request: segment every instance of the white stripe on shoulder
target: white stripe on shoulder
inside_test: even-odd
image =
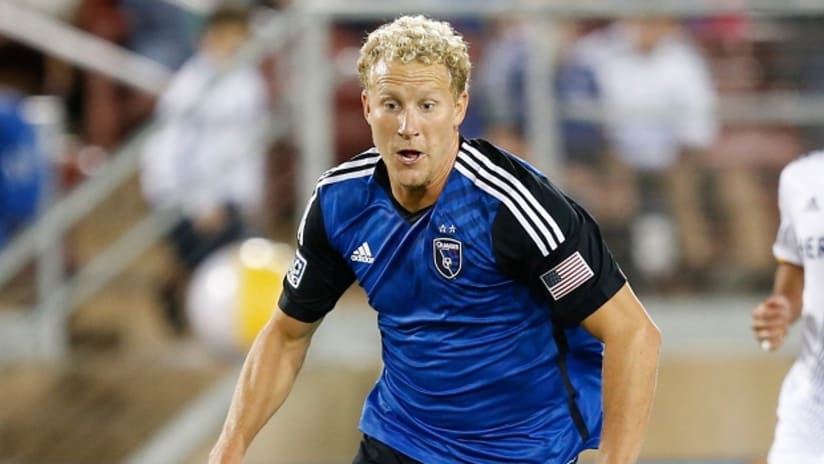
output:
[[[499,200],[504,203],[516,219],[532,239],[542,254],[542,256],[547,256],[549,252],[548,248],[554,249],[558,246],[552,241],[549,243],[536,232],[533,226],[521,213],[519,208],[515,206],[511,198],[500,191],[483,180],[478,178],[475,174],[460,163],[456,163],[455,168],[466,177],[472,181],[478,188],[485,191]]]
[[[380,158],[379,153],[374,156],[345,162],[325,172],[318,180],[316,188],[328,184],[356,178],[371,175]]]
[[[565,237],[557,223],[544,206],[540,204],[531,192],[517,179],[509,172],[493,163],[488,157],[464,141],[462,147],[488,168],[499,176],[504,179],[520,193],[525,200],[531,205],[533,209],[545,222],[551,229],[559,244],[565,242]]]
[[[306,222],[310,209],[316,198],[317,194],[317,188],[313,190],[313,191],[308,201],[301,218],[297,231],[297,241],[299,246],[303,246],[303,239]]]
[[[303,236],[307,217],[312,205],[316,199],[319,187],[325,185],[367,176],[372,174],[380,156],[374,148],[361,153],[366,154],[374,153],[374,156],[348,161],[328,170],[319,178],[303,212],[297,231],[297,238],[299,246],[303,244]]]

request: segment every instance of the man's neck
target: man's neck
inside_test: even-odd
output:
[[[434,204],[439,196],[445,182],[436,186],[432,185],[418,188],[406,188],[399,186],[392,185],[392,194],[398,204],[408,212],[413,213],[424,209]]]

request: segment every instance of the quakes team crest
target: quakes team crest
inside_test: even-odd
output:
[[[454,279],[460,272],[462,265],[462,243],[456,239],[448,238],[437,238],[433,240],[433,257],[436,268],[441,275],[448,279]]]

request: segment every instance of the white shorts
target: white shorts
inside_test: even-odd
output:
[[[824,464],[824,405],[821,400],[821,392],[817,392],[815,387],[810,384],[809,377],[803,367],[797,363],[790,371],[783,383],[778,408],[778,420],[775,430],[775,437],[768,456],[768,464]]]

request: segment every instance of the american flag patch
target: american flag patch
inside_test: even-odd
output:
[[[554,267],[540,276],[542,281],[556,302],[566,295],[580,286],[595,275],[580,253],[576,252]]]

